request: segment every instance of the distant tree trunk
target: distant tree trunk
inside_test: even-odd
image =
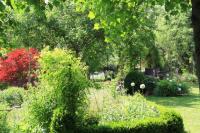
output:
[[[196,71],[198,79],[199,87],[199,93],[200,91],[200,0],[192,0],[192,23],[194,35],[195,49],[195,55],[196,67]]]

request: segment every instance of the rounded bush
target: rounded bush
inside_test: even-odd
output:
[[[133,71],[133,72],[128,73],[126,77],[125,78],[124,82],[124,86],[127,90],[127,94],[131,94],[131,95],[137,91],[141,92],[147,95],[149,95],[153,94],[153,92],[156,87],[157,83],[157,79],[151,76],[147,76],[142,73],[137,71]],[[140,87],[141,84],[144,84],[145,86],[145,87],[142,91]],[[131,83],[134,83],[134,86],[131,86]]]
[[[156,94],[154,95],[161,96],[176,96],[184,94],[187,94],[189,92],[189,88],[186,84],[182,83],[178,83],[174,81],[170,80],[162,80],[160,81],[159,81],[156,88],[154,92]]]
[[[124,81],[124,86],[127,90],[127,94],[129,94],[133,95],[133,93],[139,90],[140,90],[140,85],[143,84],[144,84],[145,76],[143,73],[136,71],[131,71],[133,72],[129,72],[125,78]],[[133,83],[135,83],[135,86],[133,87],[132,88],[131,83],[135,82]]]

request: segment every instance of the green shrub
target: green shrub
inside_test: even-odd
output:
[[[147,95],[152,95],[154,91],[154,90],[157,86],[158,79],[157,79],[154,77],[150,76],[146,76],[144,82],[145,86],[144,93]]]
[[[71,125],[70,120],[69,118],[65,118],[67,117],[66,110],[62,107],[58,108],[57,108],[53,111],[53,115],[50,125],[50,133],[57,133],[68,132],[73,132],[68,130],[72,128],[69,126],[74,126],[72,125]]]
[[[7,111],[6,111],[8,107],[4,105],[0,105],[0,133],[9,133],[9,130],[7,122]]]
[[[27,110],[23,111],[22,112],[22,108],[13,108],[10,110],[9,111],[7,115],[7,121],[10,132],[11,133],[24,133],[24,131],[22,130],[20,130],[19,125],[21,125],[23,121],[23,124],[25,120],[26,121],[27,120],[23,119],[26,114]],[[22,125],[24,126],[26,125]]]
[[[179,83],[178,86],[179,87],[181,88],[181,92],[178,93],[181,94],[179,93],[183,94],[188,94],[189,92],[190,87],[189,86],[187,83]]]
[[[21,106],[21,104],[22,104],[24,100],[23,101],[24,95],[24,89],[20,88],[16,88],[13,87],[9,88],[1,92],[0,95],[1,102],[8,104],[10,106]]]
[[[156,88],[154,93],[156,94],[154,95],[161,96],[176,96],[184,94],[187,94],[189,91],[189,87],[184,83],[178,83],[174,81],[170,80],[163,80],[159,81]]]
[[[92,116],[88,116],[84,117],[84,119],[79,123],[83,123],[80,125],[76,125],[76,127],[72,128],[72,126],[74,126],[71,122],[72,119],[73,121],[73,118],[70,118],[66,111],[63,107],[59,107],[61,108],[56,108],[53,113],[53,115],[50,126],[50,133],[74,133],[74,129],[76,128],[80,128],[81,126],[85,126],[98,125],[99,119],[98,117]]]
[[[31,130],[40,130],[40,128],[44,128],[42,129],[49,131],[49,125],[51,121],[51,118],[53,114],[53,110],[56,108],[57,104],[55,93],[53,88],[50,86],[44,83],[41,83],[41,84],[36,87],[38,88],[33,88],[29,90],[29,94],[30,92],[28,99],[24,105],[23,110],[24,108],[24,111],[28,112],[28,113],[25,119],[27,119],[27,121],[24,121],[29,123],[23,123],[30,126],[28,128]]]
[[[8,85],[4,83],[0,83],[0,91],[3,90],[7,89]]]
[[[143,73],[137,71],[133,71],[133,72],[128,73],[126,77],[125,78],[124,82],[124,86],[127,90],[127,94],[131,94],[131,96],[134,92],[139,91],[141,92],[140,85],[142,84],[146,85],[145,86],[144,92],[143,90],[142,92],[148,95],[151,95],[156,87],[157,81],[157,79],[153,77],[144,75]],[[131,83],[135,83],[135,86],[133,87],[132,88]]]
[[[91,125],[98,125],[100,120],[99,116],[97,116],[93,114],[88,114],[84,116],[83,123],[82,125],[86,126]]]
[[[163,112],[160,117],[156,118],[149,118],[132,122],[127,121],[117,122],[110,122],[102,124],[103,125],[84,127],[86,128],[79,129],[75,132],[80,133],[78,132],[83,133],[182,133],[184,132],[184,128],[183,121],[180,115],[172,111],[168,112]]]
[[[42,81],[46,82],[54,88],[56,96],[57,105],[64,108],[63,110],[67,112],[66,116],[62,116],[65,118],[70,118],[70,122],[66,123],[72,125],[69,127],[73,128],[78,124],[76,123],[82,119],[84,111],[85,111],[86,104],[85,95],[85,90],[88,85],[87,75],[86,68],[80,61],[80,59],[75,58],[72,52],[66,50],[56,49],[52,51],[44,51],[41,53],[41,57],[39,61],[41,67],[41,71],[46,73],[41,75]]]
[[[131,71],[133,72],[129,72],[125,78],[124,81],[124,86],[127,90],[127,94],[131,94],[131,95],[135,92],[139,90],[140,90],[140,85],[143,84],[144,84],[145,76],[143,73],[136,71]],[[136,83],[135,84],[134,89],[133,91],[133,87],[131,85],[132,82]]]
[[[54,49],[53,51],[49,51],[46,49],[41,52],[39,61],[40,65],[39,85],[31,90],[30,88],[31,94],[28,100],[25,105],[27,107],[29,114],[26,119],[28,120],[29,129],[34,130],[38,129],[38,130],[42,129],[49,133],[50,131],[55,132],[61,132],[59,125],[56,123],[64,123],[63,127],[69,127],[66,125],[71,125],[70,128],[74,128],[79,125],[81,120],[83,119],[83,115],[85,111],[86,104],[85,95],[86,95],[85,90],[88,86],[88,82],[86,74],[87,74],[85,65],[80,62],[80,59],[76,58],[71,51],[58,49]],[[66,119],[70,119],[69,121],[65,122]],[[62,113],[66,111],[68,113]]]

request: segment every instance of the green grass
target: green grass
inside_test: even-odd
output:
[[[185,127],[185,130],[189,133],[200,133],[200,97],[199,92],[197,87],[193,87],[191,90],[191,94],[187,96],[173,97],[155,97],[153,96],[147,97],[147,99],[156,103],[160,105],[167,106],[165,107],[171,108],[175,110],[181,114],[183,118]]]

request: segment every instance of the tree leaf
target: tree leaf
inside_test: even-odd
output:
[[[95,18],[95,16],[94,12],[90,11],[88,15],[88,16],[91,20]]]
[[[100,24],[99,23],[95,23],[94,25],[94,29],[97,30],[101,29],[100,28]]]

